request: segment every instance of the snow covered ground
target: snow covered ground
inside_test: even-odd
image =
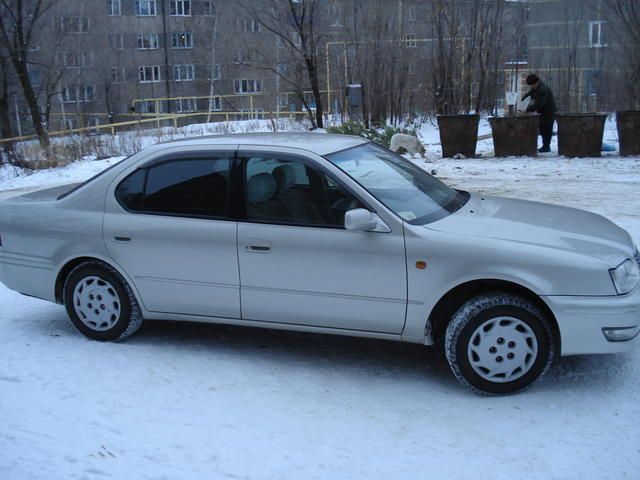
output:
[[[423,347],[388,342],[221,326],[150,322],[124,343],[104,344],[85,340],[67,321],[64,308],[13,293],[0,285],[0,480],[51,479],[370,479],[374,478],[495,479],[640,479],[640,351],[621,355],[563,358],[531,389],[519,395],[497,398],[478,397],[460,387],[436,352]],[[631,232],[640,244],[640,158],[562,159],[552,154],[540,158],[439,160],[433,128],[423,127],[420,133],[429,151],[429,161],[414,160],[452,185],[477,192],[546,201],[583,208],[606,215]],[[66,167],[0,181],[0,198],[39,187],[84,180],[115,161],[80,161]],[[487,156],[493,145],[486,139],[477,150]]]

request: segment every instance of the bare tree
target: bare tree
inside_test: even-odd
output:
[[[473,5],[472,14],[473,25],[471,29],[476,59],[477,70],[472,77],[477,83],[477,92],[475,96],[475,112],[494,110],[494,103],[497,96],[497,88],[504,61],[504,29],[505,23],[504,0],[495,0],[491,2],[475,0]],[[469,62],[470,67],[474,62]]]
[[[315,113],[305,98],[303,85],[298,84],[295,89],[296,94],[306,108],[313,126],[322,128],[324,108],[320,85],[320,70],[322,50],[326,30],[323,26],[323,2],[319,0],[263,0],[261,1],[241,2],[237,3],[249,16],[253,18],[267,31],[272,33],[291,53],[293,58],[303,66],[311,89],[315,105]],[[279,74],[283,78],[291,80],[289,76]],[[293,71],[297,71],[294,65]]]
[[[351,82],[358,83],[362,89],[362,111],[363,119],[366,124],[384,125],[388,119],[395,122],[403,117],[410,102],[407,93],[408,86],[409,64],[419,64],[417,56],[418,43],[415,32],[408,32],[402,10],[398,8],[398,4],[382,0],[353,0],[347,3],[349,9],[345,19],[345,45],[342,51],[344,55],[345,71],[349,78],[344,79],[345,86]]]
[[[2,138],[8,139],[14,137],[10,113],[9,70],[9,62],[7,57],[5,57],[0,51],[0,127],[2,134]],[[7,142],[3,144],[3,151],[5,155],[0,155],[0,165],[3,165],[3,158],[5,157],[11,158],[13,154],[14,150],[13,142]]]
[[[41,52],[37,59],[30,59],[30,65],[38,70],[41,81],[38,86],[32,81],[37,101],[40,106],[43,113],[43,121],[48,129],[51,124],[50,120],[53,106],[53,99],[59,95],[60,91],[60,82],[64,75],[64,71],[63,67],[58,60],[58,54],[60,45],[63,38],[63,32],[57,30],[53,38],[49,41],[45,52]]]
[[[35,91],[29,72],[30,54],[35,45],[36,37],[41,24],[47,13],[55,4],[58,0],[0,0],[0,41],[5,49],[16,72],[27,104],[30,112],[34,128],[38,137],[40,144],[44,149],[49,147],[49,137],[42,118]]]
[[[215,65],[217,64],[216,57],[216,51],[218,32],[218,20],[220,16],[220,9],[221,5],[217,6],[216,14],[213,18],[211,51],[210,54],[210,69],[208,73],[209,91],[209,95],[207,111],[206,123],[211,122],[211,115],[215,106],[213,97],[216,90],[216,84],[217,74]]]
[[[431,76],[432,88],[434,93],[435,109],[438,114],[456,114],[469,109],[466,101],[463,87],[464,69],[459,52],[465,48],[464,43],[469,39],[462,34],[460,2],[451,2],[447,0],[434,0],[431,4],[432,22],[435,36],[432,51],[432,72]]]
[[[604,5],[609,9],[608,16],[612,24],[608,31],[612,32],[616,42],[616,58],[620,65],[619,69],[623,79],[622,83],[628,101],[633,108],[640,108],[640,6],[636,0],[604,0]]]
[[[434,0],[431,4],[431,14],[434,34],[431,81],[435,97],[435,110],[441,114],[455,114],[463,112],[487,110],[493,110],[504,59],[505,0],[476,0],[464,1]]]

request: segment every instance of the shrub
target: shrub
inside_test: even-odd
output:
[[[367,128],[364,123],[358,122],[348,121],[336,126],[328,127],[327,132],[332,133],[359,136],[365,138],[385,147],[389,149],[391,138],[395,133],[400,133],[417,136],[415,130],[411,130],[388,126],[383,129]]]

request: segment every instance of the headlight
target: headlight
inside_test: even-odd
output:
[[[621,295],[631,292],[640,281],[640,266],[633,260],[627,259],[616,268],[609,270],[614,285],[618,294]]]

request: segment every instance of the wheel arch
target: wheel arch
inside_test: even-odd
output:
[[[119,273],[129,286],[134,294],[141,308],[143,305],[137,290],[134,284],[128,276],[118,265],[113,262],[98,256],[78,256],[66,260],[58,270],[56,277],[54,289],[55,301],[59,304],[64,304],[63,293],[64,284],[66,280],[75,267],[83,263],[92,262],[102,263],[106,265]]]
[[[451,289],[440,298],[431,311],[427,320],[426,331],[427,341],[435,345],[439,344],[453,315],[466,301],[475,296],[486,293],[498,291],[517,294],[529,300],[540,309],[549,320],[552,327],[556,346],[560,347],[560,330],[554,313],[542,298],[530,289],[515,282],[495,279],[478,279],[463,283]]]

